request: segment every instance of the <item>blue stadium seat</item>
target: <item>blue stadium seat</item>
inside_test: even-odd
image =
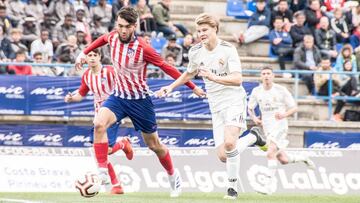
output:
[[[339,52],[340,52],[343,46],[343,44],[341,43],[337,43],[336,46],[336,51]]]
[[[184,40],[184,38],[177,38],[176,43],[181,46],[183,44]]]
[[[244,5],[242,0],[227,0],[227,7],[226,12],[227,16],[234,16],[236,17],[247,16],[245,12]]]
[[[156,52],[160,54],[163,47],[167,42],[166,38],[162,37],[160,38],[152,38],[151,41],[151,45],[156,51]]]
[[[254,12],[256,12],[256,8],[257,10],[256,6],[256,2],[252,0],[251,0],[247,2],[247,10]]]

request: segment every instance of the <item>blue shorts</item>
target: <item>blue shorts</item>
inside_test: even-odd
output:
[[[107,133],[108,139],[109,147],[114,147],[112,146],[116,143],[118,131],[120,123],[118,122],[116,122],[107,129]],[[94,126],[91,130],[90,143],[93,143],[94,139]]]
[[[140,131],[144,133],[153,133],[157,131],[157,125],[155,115],[154,106],[150,97],[147,97],[144,99],[131,100],[125,99],[112,95],[103,103],[102,107],[105,107],[111,110],[115,114],[117,118],[117,122],[120,122],[124,117],[129,117],[133,124],[136,131]]]

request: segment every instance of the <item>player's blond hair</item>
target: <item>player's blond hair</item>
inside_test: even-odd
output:
[[[198,25],[205,24],[209,25],[209,26],[217,29],[216,33],[220,32],[219,31],[219,20],[214,16],[207,13],[203,13],[201,14],[195,19],[195,23]]]

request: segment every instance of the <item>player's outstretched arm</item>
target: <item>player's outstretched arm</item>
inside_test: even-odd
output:
[[[182,85],[187,82],[191,79],[196,75],[196,72],[190,73],[187,71],[185,71],[181,76],[172,83],[170,85],[163,87],[158,91],[156,92],[156,96],[159,97],[163,97],[170,93],[171,92],[177,87],[181,85]],[[201,88],[197,87],[195,87],[194,90],[194,92],[198,90],[198,88],[200,92]],[[197,95],[200,96],[205,96],[205,92],[204,91],[204,95]]]
[[[64,100],[66,103],[77,102],[78,102],[82,101],[83,97],[84,96],[82,96],[78,93],[77,92],[74,96],[73,94],[69,92],[65,97]]]

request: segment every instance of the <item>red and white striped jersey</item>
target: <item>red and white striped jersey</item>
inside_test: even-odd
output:
[[[93,73],[90,68],[84,72],[79,90],[79,94],[84,97],[90,90],[94,95],[94,105],[95,113],[97,113],[101,106],[104,101],[114,92],[115,84],[115,76],[113,68],[110,66],[103,66],[100,71],[96,74]]]
[[[159,54],[141,38],[140,37],[136,37],[128,43],[122,43],[119,39],[118,31],[113,31],[101,36],[87,47],[84,51],[85,54],[98,47],[109,44],[111,52],[111,58],[115,73],[116,85],[114,95],[124,99],[142,99],[149,95],[149,88],[146,82],[146,76],[147,64],[150,63],[161,68],[166,73],[175,79],[179,77],[181,74],[176,68],[171,66],[164,61]],[[196,86],[191,82],[185,84],[192,89]]]

